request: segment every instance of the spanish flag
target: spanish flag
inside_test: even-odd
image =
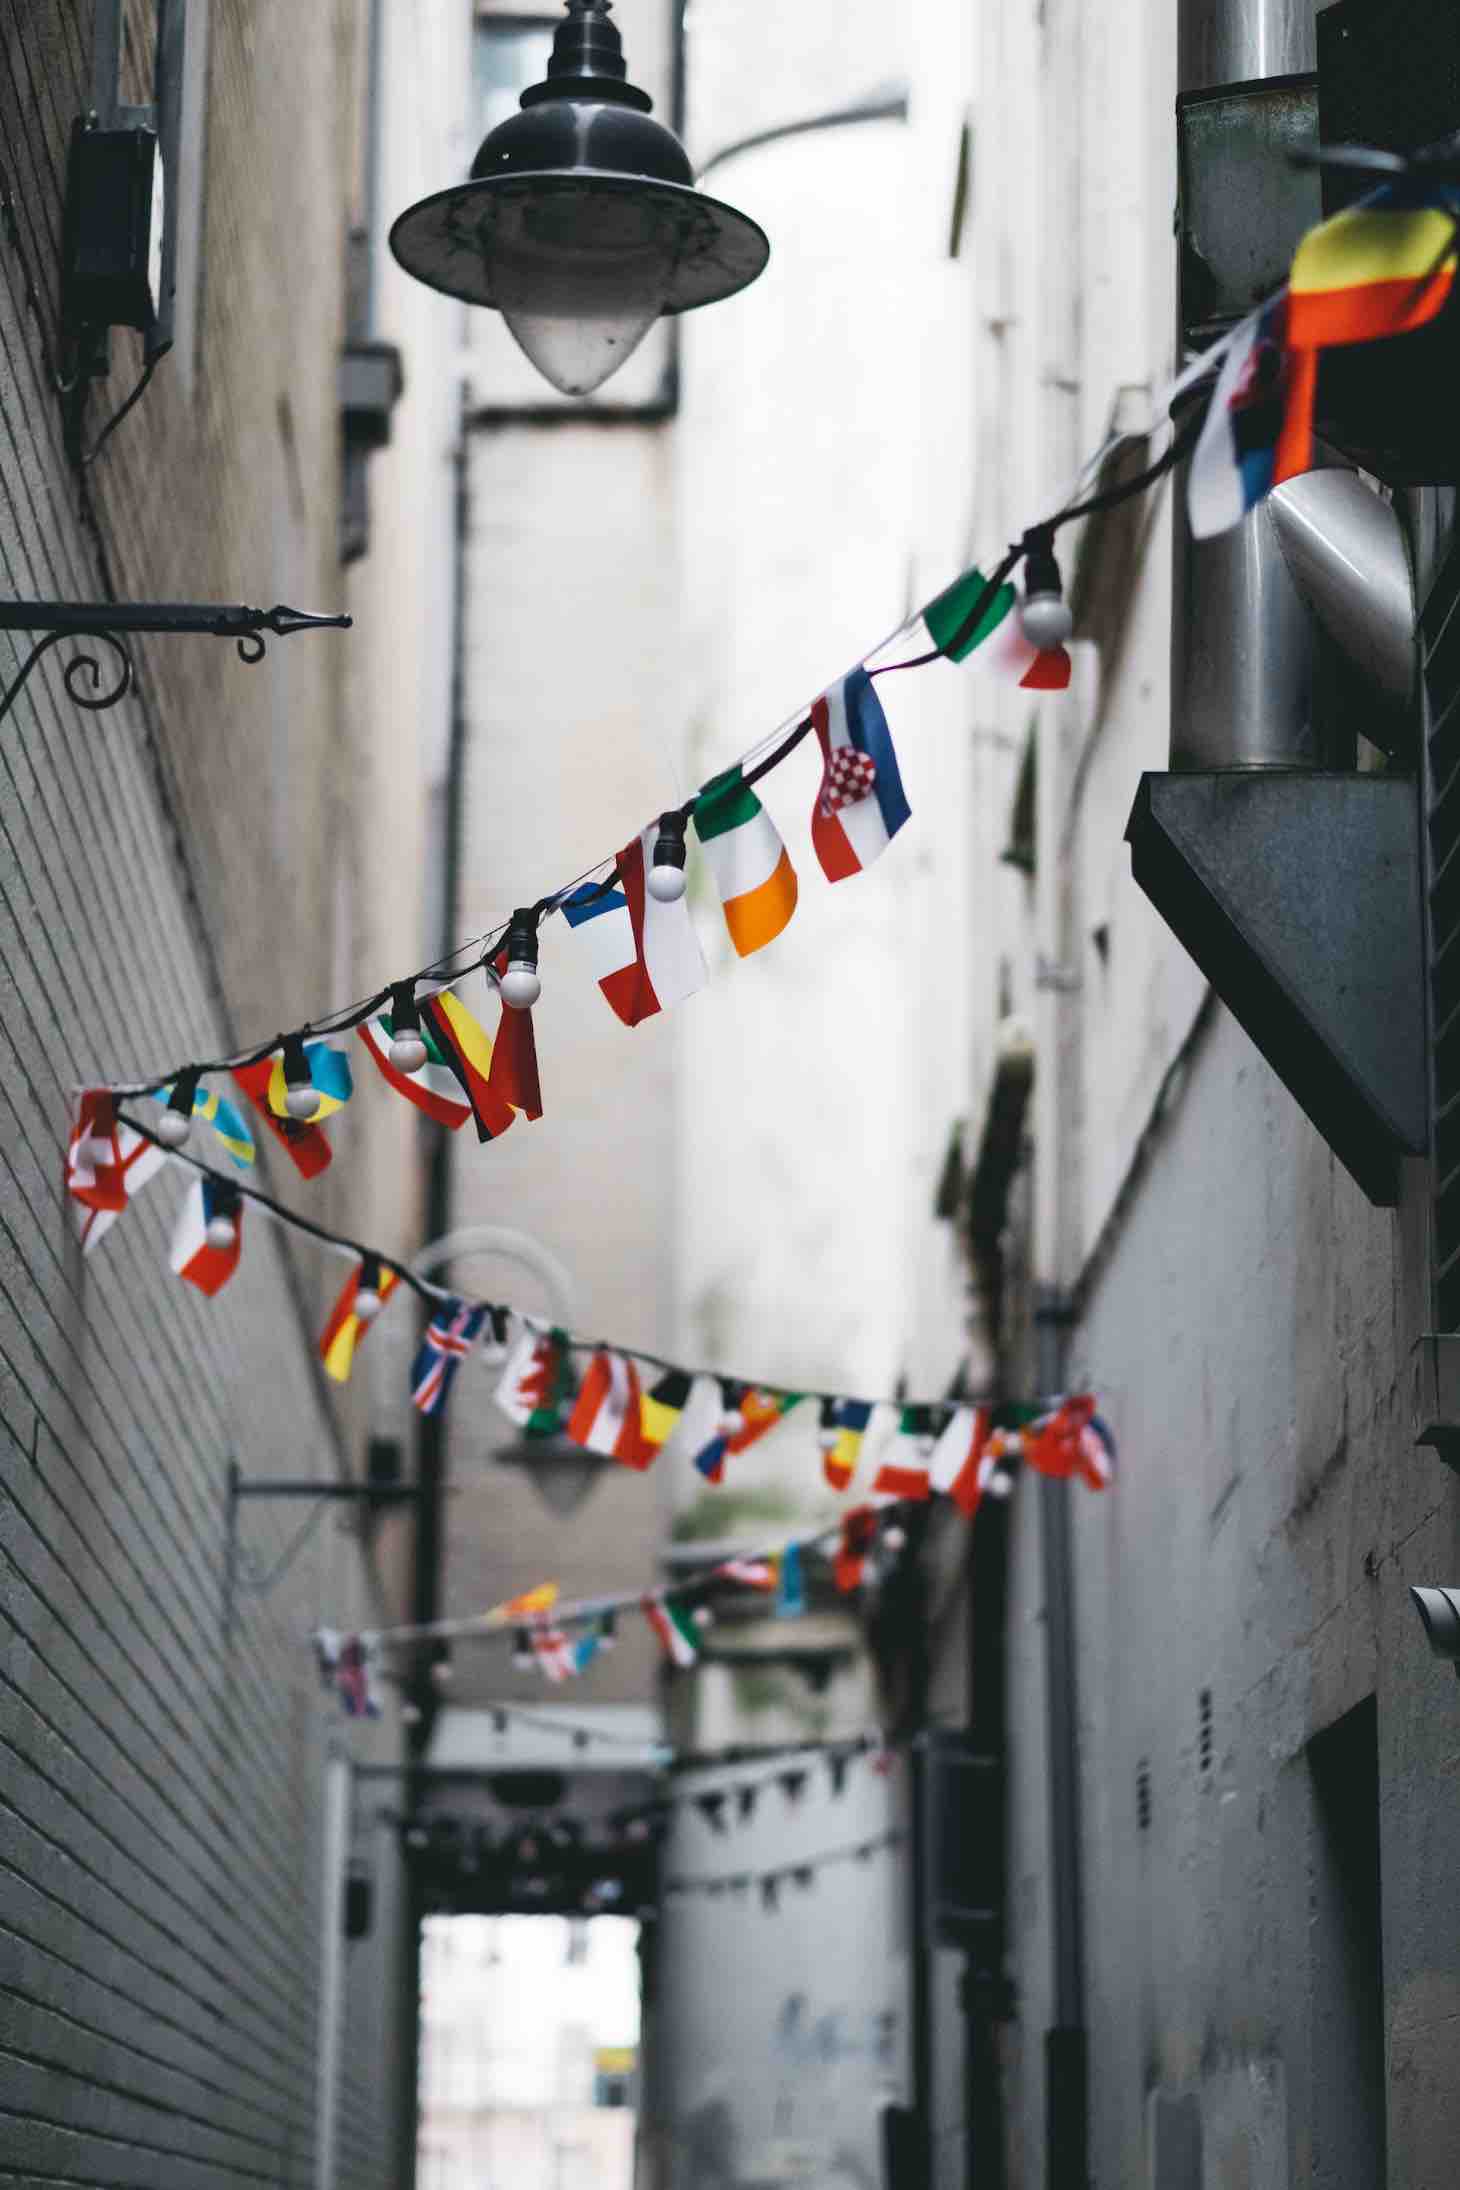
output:
[[[1292,348],[1306,351],[1412,333],[1435,319],[1448,301],[1455,279],[1460,191],[1406,180],[1382,188],[1307,233],[1299,244],[1291,272],[1287,335]]]

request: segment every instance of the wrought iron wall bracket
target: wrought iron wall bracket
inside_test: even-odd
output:
[[[233,639],[240,659],[251,666],[264,658],[267,634],[283,637],[303,630],[352,627],[350,615],[318,615],[279,605],[264,611],[243,605],[184,603],[65,603],[19,600],[0,603],[0,630],[42,633],[0,699],[0,724],[5,720],[43,654],[67,640],[97,642],[110,648],[115,658],[112,682],[106,682],[103,665],[96,655],[80,651],[64,665],[63,680],[71,700],[87,712],[101,712],[118,704],[132,688],[136,677],[128,639],[135,634],[198,635]]]

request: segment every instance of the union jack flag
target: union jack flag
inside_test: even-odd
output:
[[[424,1414],[435,1414],[443,1405],[460,1362],[466,1358],[478,1343],[488,1311],[486,1307],[455,1300],[441,1307],[425,1333],[412,1372],[412,1397],[415,1407]]]

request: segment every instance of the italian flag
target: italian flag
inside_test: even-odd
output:
[[[925,1501],[930,1497],[930,1458],[933,1447],[935,1426],[933,1410],[925,1404],[903,1407],[897,1434],[872,1486],[873,1494],[892,1498]]]
[[[427,1061],[415,1072],[405,1073],[390,1062],[389,1049],[396,1030],[389,1014],[381,1011],[362,1024],[359,1030],[364,1045],[388,1085],[438,1123],[453,1130],[458,1128],[472,1115],[470,1105],[461,1097],[458,1081],[424,1020],[419,1035],[427,1050]]]
[[[1070,657],[1063,647],[1041,652],[1024,639],[1019,618],[1012,614],[1019,595],[1008,581],[999,587],[975,628],[964,629],[986,588],[987,575],[974,566],[941,592],[867,661],[872,671],[933,651],[956,664],[981,651],[981,663],[1008,682],[1030,690],[1060,690],[1069,686],[1071,671]]]
[[[662,1596],[650,1596],[642,1599],[642,1608],[649,1624],[658,1638],[667,1660],[678,1669],[687,1669],[696,1663],[699,1655],[695,1628],[689,1613],[677,1604],[671,1604]]]
[[[731,938],[739,955],[749,955],[773,940],[790,921],[797,904],[797,879],[778,832],[738,764],[712,780],[695,800],[694,825],[719,893]]]

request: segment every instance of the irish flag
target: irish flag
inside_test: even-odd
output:
[[[1383,186],[1357,204],[1308,231],[1298,245],[1290,275],[1287,336],[1294,349],[1311,349],[1365,342],[1415,331],[1431,322],[1448,303],[1455,280],[1460,189],[1402,179]]]
[[[170,1252],[171,1270],[212,1298],[237,1271],[241,1255],[243,1205],[235,1190],[227,1197],[207,1177],[195,1179],[183,1201]],[[233,1241],[222,1249],[209,1245],[206,1228],[213,1217],[224,1213],[233,1221]]]
[[[631,1027],[684,1000],[703,985],[707,971],[686,898],[664,904],[647,893],[645,880],[658,832],[657,823],[646,829],[618,854],[619,883],[606,890],[586,883],[563,900],[562,910],[571,927],[584,930],[599,984],[609,1004],[623,1022]]]
[[[932,1488],[952,1498],[966,1517],[972,1519],[995,1465],[995,1455],[989,1450],[991,1419],[989,1408],[967,1404],[956,1404],[933,1449],[930,1466]]]
[[[602,1348],[593,1357],[566,1426],[568,1438],[587,1449],[613,1457],[625,1465],[643,1472],[654,1462],[659,1448],[644,1437],[641,1414],[641,1385],[636,1365],[630,1358]]]
[[[885,714],[867,669],[858,666],[813,704],[812,721],[823,755],[823,777],[811,819],[813,844],[824,873],[832,883],[864,870],[878,858],[910,815]]]
[[[645,1617],[659,1640],[667,1660],[677,1668],[686,1669],[696,1664],[699,1653],[696,1632],[692,1618],[686,1609],[670,1602],[660,1594],[641,1599]]]
[[[349,1380],[357,1347],[372,1325],[360,1319],[356,1307],[356,1300],[368,1266],[363,1260],[352,1271],[332,1311],[319,1342],[319,1352],[327,1375],[341,1383]],[[382,1304],[399,1283],[395,1271],[376,1265],[371,1273]]]
[[[714,878],[734,946],[740,955],[749,955],[774,939],[790,921],[797,904],[797,879],[779,834],[738,764],[712,780],[696,798],[693,823]]]

